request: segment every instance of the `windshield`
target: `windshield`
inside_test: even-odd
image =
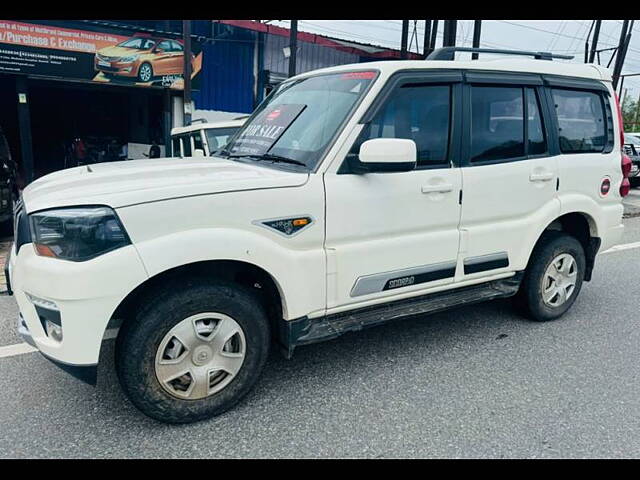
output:
[[[223,153],[234,157],[302,164],[309,170],[314,168],[339,128],[352,110],[357,101],[362,97],[376,76],[376,71],[358,71],[314,76],[284,83],[260,105],[250,120],[232,140]]]
[[[147,50],[151,48],[155,45],[155,42],[151,40],[142,38],[132,38],[118,44],[119,47],[122,47],[143,50]]]
[[[206,129],[205,131],[210,152],[213,152],[222,148],[225,147],[230,137],[235,134],[239,127],[225,127],[223,128],[216,128]]]

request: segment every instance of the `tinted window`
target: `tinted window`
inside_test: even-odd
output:
[[[601,96],[594,92],[559,89],[553,89],[552,92],[558,121],[560,150],[564,153],[599,152],[603,151],[606,143],[606,135],[603,106]]]
[[[176,52],[182,52],[183,50],[182,46],[180,43],[173,41],[171,42],[172,48],[172,50]]]
[[[180,143],[180,138],[178,137],[173,137],[172,140],[172,151],[173,157],[179,157],[181,156]]]
[[[192,134],[193,141],[194,145],[194,149],[199,149],[203,151],[204,151],[204,148],[200,131],[197,131]]]
[[[163,41],[158,44],[158,49],[159,49],[166,52],[170,52],[171,50],[171,45],[169,41]]]
[[[192,155],[191,143],[190,139],[190,135],[186,134],[188,135],[183,135],[181,136],[183,152],[185,157],[191,157]]]
[[[471,162],[498,160],[520,157],[524,156],[524,124],[523,101],[523,89],[516,87],[499,87],[471,86],[472,103],[471,126]]]
[[[528,127],[528,155],[537,155],[546,153],[547,148],[543,126],[539,101],[535,90],[531,88],[527,88],[527,105]]]
[[[417,148],[417,166],[426,166],[443,165],[447,163],[447,150],[449,138],[450,110],[450,86],[418,86],[406,85],[396,90],[390,97],[385,105],[365,128],[351,153],[357,153],[361,144],[366,140],[378,138],[397,138],[414,140]]]

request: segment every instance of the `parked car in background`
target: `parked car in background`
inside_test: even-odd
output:
[[[229,140],[245,122],[248,116],[230,120],[215,122],[205,122],[197,120],[193,122],[191,126],[181,127],[176,127],[171,130],[172,144],[172,152],[171,156],[176,157],[209,156],[226,145]]]
[[[633,187],[640,185],[640,138],[635,135],[625,133],[624,138],[625,141],[624,146],[624,152],[628,155],[632,162],[632,166],[629,177],[630,182]]]
[[[183,73],[184,67],[184,49],[181,43],[172,39],[145,37],[140,36],[128,39],[116,45],[100,49],[95,55],[94,62],[95,70],[105,74],[136,78],[140,82],[150,82],[155,77],[165,75],[179,75]],[[195,58],[192,53],[192,63]]]

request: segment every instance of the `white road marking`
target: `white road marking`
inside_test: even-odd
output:
[[[601,252],[601,254],[605,254],[610,253],[627,250],[631,249],[640,248],[640,242],[633,242],[631,243],[616,245],[607,250],[603,252]]]
[[[30,353],[37,351],[34,347],[32,347],[26,343],[19,343],[21,344],[16,344],[5,346],[0,347],[0,358],[11,357],[25,354]]]

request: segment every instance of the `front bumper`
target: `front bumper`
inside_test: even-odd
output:
[[[73,365],[64,363],[56,360],[40,352],[44,357],[63,370],[78,379],[84,382],[95,386],[97,382],[97,365]],[[38,348],[21,314],[19,314],[18,327],[18,332],[24,342],[35,348]]]
[[[134,247],[130,245],[85,262],[72,262],[37,256],[32,244],[28,243],[21,246],[17,253],[13,244],[5,270],[9,284],[20,311],[18,331],[25,341],[36,348],[47,358],[69,373],[89,383],[95,383],[95,373],[103,338],[109,321],[121,301],[137,286],[148,278],[141,261]],[[34,298],[51,304],[62,330],[62,339],[58,340],[46,330],[47,314]]]
[[[129,77],[133,77],[137,76],[138,66],[137,68],[137,63],[133,62],[131,63],[109,62],[104,62],[109,64],[100,64],[97,58],[94,61],[94,69],[99,72],[108,73],[121,76]]]

